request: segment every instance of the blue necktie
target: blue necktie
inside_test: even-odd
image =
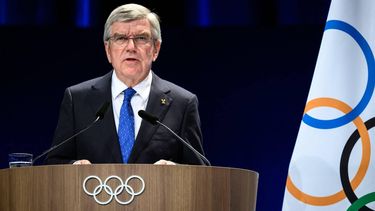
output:
[[[127,163],[133,147],[135,139],[134,119],[134,115],[130,102],[131,98],[133,97],[136,92],[135,90],[131,88],[127,88],[124,92],[124,98],[120,113],[118,132],[119,140],[124,164],[125,163]]]

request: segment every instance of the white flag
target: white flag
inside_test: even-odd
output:
[[[290,163],[283,204],[283,211],[325,211],[362,210],[375,210],[375,98],[374,94],[375,78],[375,0],[332,0],[310,90],[291,161]]]

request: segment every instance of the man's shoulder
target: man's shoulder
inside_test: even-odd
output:
[[[166,91],[171,92],[169,93],[176,97],[189,98],[189,99],[195,97],[196,95],[190,91],[184,88],[183,87],[169,81],[161,78],[155,75],[155,80],[161,87],[163,89]]]
[[[111,75],[112,75],[112,71],[102,76],[87,80],[71,86],[67,88],[70,89],[72,91],[82,91],[89,90],[96,87],[97,86],[101,86],[110,85]]]

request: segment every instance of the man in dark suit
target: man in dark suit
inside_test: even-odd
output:
[[[66,89],[60,111],[59,119],[52,145],[56,145],[88,125],[95,119],[95,114],[104,102],[112,102],[103,119],[91,128],[78,136],[71,141],[48,154],[46,162],[50,164],[63,163],[84,164],[97,163],[145,163],[168,164],[182,163],[189,164],[203,164],[202,160],[197,157],[192,151],[184,146],[167,130],[144,121],[137,115],[139,110],[144,110],[158,117],[161,122],[168,126],[201,153],[203,152],[197,96],[174,84],[160,78],[151,71],[152,62],[156,60],[161,46],[161,34],[158,16],[141,5],[133,4],[126,4],[115,9],[109,16],[105,25],[104,40],[106,55],[114,70],[101,77],[84,82]]]

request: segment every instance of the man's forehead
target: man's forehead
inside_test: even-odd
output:
[[[135,20],[123,22],[121,21],[114,22],[111,26],[112,31],[118,30],[127,31],[141,31],[150,32],[151,28],[151,26],[148,20],[146,19],[141,19],[139,20]]]

